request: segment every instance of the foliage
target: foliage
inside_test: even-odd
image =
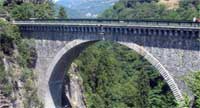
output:
[[[4,66],[2,62],[2,61],[0,61],[0,83],[3,83],[5,79],[5,74],[7,73],[3,72],[6,70],[4,70]],[[2,60],[1,56],[0,59],[0,60]]]
[[[34,75],[32,70],[28,69],[29,68],[24,68],[22,71],[21,80],[20,78],[21,81],[26,82],[30,79],[33,79],[30,77],[35,77],[32,75]]]
[[[33,80],[28,80],[25,85],[26,93],[25,98],[27,99],[23,101],[24,107],[25,108],[44,108],[44,107],[40,100],[38,99],[37,94],[37,89],[34,88],[36,87],[32,85],[34,85],[32,81]]]
[[[0,21],[0,30],[1,28],[0,34],[1,38],[4,38],[5,37],[15,42],[17,42],[20,38],[21,40],[20,35],[18,31],[18,28],[16,26],[9,23],[5,21],[1,20]]]
[[[8,82],[8,78],[5,76],[8,76],[8,73],[6,72],[5,71],[3,64],[1,60],[3,59],[0,57],[0,90],[1,88],[5,96],[6,94],[7,96],[11,94],[12,90],[12,85]]]
[[[180,101],[178,104],[178,108],[191,108],[189,107],[190,105],[190,100],[188,96],[186,95],[184,95],[184,100]]]
[[[4,95],[8,96],[11,95],[13,86],[9,83],[7,82],[5,83],[4,84],[2,90]]]
[[[0,10],[4,7],[3,6],[4,0],[0,0]],[[1,12],[2,11],[0,11],[0,12]]]
[[[2,59],[2,57],[0,57],[0,90],[1,88],[3,92],[5,96],[6,94],[7,96],[11,94],[12,90],[12,86],[13,85],[9,84],[8,79],[6,76],[8,76],[8,74],[9,73],[5,72],[4,65]]]
[[[126,19],[147,19],[166,20],[192,20],[193,17],[200,17],[199,14],[200,8],[200,4],[199,0],[184,0],[180,1],[180,5],[178,9],[172,9],[170,10],[168,9],[163,5],[158,4],[157,1],[141,0],[121,0],[117,3],[111,8],[107,10],[102,14],[101,18],[107,18]]]
[[[55,17],[54,14],[55,16],[54,5],[52,3],[48,2],[47,3],[41,4],[25,3],[24,3],[20,5],[16,5],[12,8],[11,12],[11,16],[15,19],[26,19],[33,18],[46,19],[50,19]]]
[[[34,14],[33,18],[46,19],[51,19],[55,17],[55,15],[54,4],[50,2],[48,2],[46,3],[34,5],[35,7],[35,16]]]
[[[161,108],[172,107],[170,108],[176,107],[175,99],[170,91],[170,90],[166,83],[164,82],[162,77],[158,73],[144,58],[140,56],[135,52],[125,47],[115,44],[108,42],[101,42],[90,47],[83,52],[78,58],[75,62],[78,66],[80,71],[80,74],[83,79],[84,90],[85,90],[86,101],[88,108],[145,108],[149,107],[150,108]]]
[[[21,5],[17,5],[12,9],[11,16],[15,19],[24,19],[33,18],[34,14],[34,5],[30,3],[25,3]]]
[[[34,41],[30,40],[27,40],[25,39],[23,40],[19,43],[17,47],[19,52],[19,55],[17,60],[18,60],[20,66],[23,67],[34,68],[35,66],[35,64],[37,57],[36,51],[33,45],[30,44],[34,44]]]
[[[187,77],[187,82],[188,86],[192,89],[193,92],[195,97],[194,108],[200,108],[200,72],[197,72],[188,76]]]
[[[58,16],[59,17],[57,18],[64,19],[68,18],[67,13],[65,10],[65,8],[61,6],[59,9]]]
[[[0,40],[1,42],[0,47],[0,51],[1,49],[4,53],[5,54],[11,55],[12,53],[13,48],[14,50],[14,43],[17,43],[15,44],[19,43],[19,42],[21,38],[20,37],[20,33],[19,35],[18,29],[17,27],[13,25],[8,23],[8,22],[1,20],[0,21]]]
[[[2,50],[4,54],[11,55],[13,54],[13,50],[16,48],[18,49],[19,53],[18,60],[19,64],[23,67],[27,67],[32,59],[30,58],[32,53],[33,54],[34,54],[32,50],[30,49],[32,49],[29,44],[33,42],[28,42],[27,40],[23,40],[22,42],[22,39],[19,32],[18,33],[18,28],[16,26],[12,25],[5,21],[1,20],[0,21],[0,29],[1,27],[0,36],[0,40],[1,42],[0,46],[0,50]]]

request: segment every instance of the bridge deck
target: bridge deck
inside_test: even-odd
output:
[[[48,25],[104,25],[121,26],[134,26],[151,27],[165,27],[188,28],[188,27],[193,28],[200,28],[200,23],[193,22],[187,21],[161,21],[143,20],[117,20],[99,19],[69,19],[65,20],[59,19],[52,20],[54,19],[48,20],[41,20],[37,19],[35,20],[25,20],[13,21],[13,24],[17,24],[22,25],[26,24],[31,25],[35,24]]]
[[[100,20],[96,19],[88,20],[78,20],[70,19],[68,20],[31,20],[13,21],[13,24],[18,25],[20,29],[20,31],[29,32],[58,32],[67,33],[65,32],[71,33],[71,32],[75,33],[80,32],[78,33],[103,34],[117,34],[119,33],[125,35],[131,35],[129,34],[135,35],[142,36],[140,35],[147,36],[145,35],[152,36],[171,36],[176,37],[196,39],[200,37],[200,23],[191,22],[163,21],[145,21],[125,20]]]
[[[51,25],[49,26],[54,25],[54,26],[58,25],[61,25],[66,26],[64,25],[68,26],[66,25],[71,26],[109,26],[122,27],[126,26],[127,27],[146,27],[159,28],[157,27],[162,28],[181,28],[179,29],[183,28],[188,29],[186,28],[195,29],[199,29],[200,31],[200,26],[188,26],[190,25],[186,26],[188,25],[184,26],[180,26],[175,24],[171,25],[173,24],[167,25],[161,24],[157,25],[153,25],[139,24],[127,24],[123,23],[115,24],[94,23],[89,24],[85,23],[45,23],[41,22],[41,23],[36,22],[38,23],[32,22],[15,22],[12,24],[19,25]]]

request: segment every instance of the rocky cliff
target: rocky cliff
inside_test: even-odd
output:
[[[42,104],[37,96],[37,84],[36,86],[37,79],[34,70],[33,70],[36,58],[35,54],[33,49],[29,49],[30,52],[32,56],[29,57],[30,62],[26,62],[29,64],[22,66],[22,61],[27,59],[23,58],[23,60],[20,55],[19,49],[14,45],[13,49],[9,47],[3,48],[5,47],[3,41],[4,38],[1,38],[0,41],[1,41],[0,50],[0,108],[42,108]],[[8,45],[10,43],[7,43],[7,47]]]
[[[82,79],[79,75],[79,72],[76,64],[72,63],[72,64],[69,70],[65,79],[65,92],[66,96],[68,99],[70,105],[67,106],[70,106],[72,108],[86,108],[85,98],[83,94],[83,90]]]

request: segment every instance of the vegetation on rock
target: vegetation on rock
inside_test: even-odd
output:
[[[13,102],[17,100],[16,99],[20,100],[20,97],[17,97],[18,93],[21,92],[19,93],[23,96],[22,99],[24,108],[42,108],[42,105],[38,98],[36,93],[37,89],[35,83],[36,78],[32,69],[30,68],[34,68],[34,64],[33,60],[35,60],[34,56],[30,54],[34,52],[30,52],[32,47],[26,40],[22,40],[22,39],[19,32],[17,27],[5,21],[1,20],[0,21],[0,29],[1,27],[0,34],[0,42],[1,40],[0,49],[0,89],[6,97],[9,97]],[[8,65],[9,69],[5,71],[5,65],[7,65]],[[9,63],[5,64],[5,61]],[[21,85],[18,84],[20,83]]]

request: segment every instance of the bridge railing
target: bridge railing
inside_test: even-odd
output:
[[[200,27],[200,23],[196,22],[188,21],[181,21],[165,20],[157,20],[159,21],[151,20],[126,20],[110,19],[30,19],[26,20],[17,20],[12,22],[15,24],[42,24],[40,23],[45,24],[112,24],[129,25],[137,25],[154,26],[170,26],[187,27]]]

